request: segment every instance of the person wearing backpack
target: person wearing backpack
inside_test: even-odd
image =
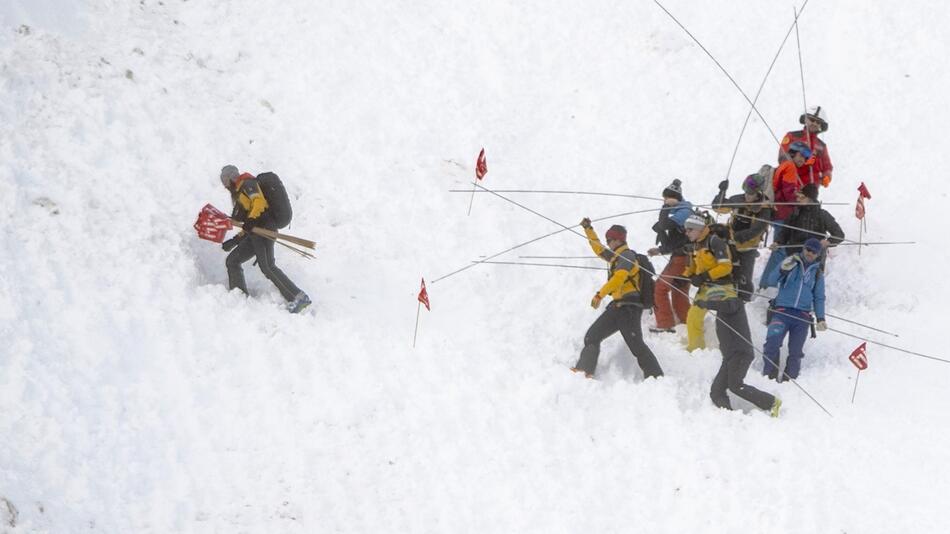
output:
[[[700,288],[694,301],[694,307],[701,309],[704,316],[706,310],[716,311],[716,332],[723,360],[710,388],[710,398],[717,407],[732,410],[728,391],[750,402],[760,409],[770,411],[773,417],[777,417],[781,404],[780,399],[744,383],[744,379],[754,358],[750,330],[743,302],[738,298],[731,280],[732,263],[725,240],[711,232],[705,217],[695,213],[685,223],[688,238],[696,245],[691,263],[685,274],[690,277],[692,283]],[[693,308],[689,311],[693,319]],[[703,327],[700,319],[699,328]]]
[[[689,295],[689,283],[679,277],[686,267],[688,262],[687,248],[689,244],[683,229],[684,222],[692,213],[692,206],[690,202],[683,200],[681,180],[675,179],[662,192],[664,207],[659,211],[658,220],[652,228],[657,235],[656,242],[659,246],[648,250],[648,256],[671,254],[669,261],[656,282],[654,294],[656,326],[650,328],[650,332],[674,332],[674,325],[685,323],[690,306]]]
[[[763,351],[763,374],[772,380],[779,380],[779,353],[784,337],[788,334],[788,354],[784,374],[793,379],[798,378],[803,356],[803,348],[809,329],[812,324],[812,311],[817,318],[817,331],[825,331],[827,327],[825,320],[825,284],[820,259],[824,247],[817,238],[809,238],[805,242],[801,252],[787,257],[776,271],[771,274],[771,281],[778,285],[779,291],[771,306],[773,312],[769,323]]]
[[[626,228],[619,225],[612,226],[606,233],[606,247],[601,243],[588,218],[581,221],[593,252],[609,263],[608,280],[595,294],[590,304],[595,310],[600,307],[602,299],[609,295],[612,299],[602,314],[590,327],[584,337],[584,346],[572,371],[584,373],[588,378],[593,377],[597,366],[601,341],[619,331],[631,352],[637,360],[645,378],[664,376],[663,372],[653,352],[643,340],[641,318],[645,300],[653,296],[643,293],[654,271],[646,257],[637,254],[626,245]]]
[[[231,217],[243,223],[242,232],[221,244],[228,254],[226,261],[230,289],[237,288],[248,294],[242,264],[255,257],[263,275],[274,284],[288,303],[287,308],[292,313],[297,313],[311,304],[310,298],[293,283],[275,264],[274,251],[274,240],[252,233],[253,228],[258,227],[273,231],[289,224],[290,207],[284,190],[282,199],[279,194],[272,194],[269,199],[265,191],[274,189],[273,180],[279,180],[274,173],[263,173],[257,177],[247,173],[241,173],[234,165],[227,165],[221,169],[220,179],[223,185],[230,192],[234,206]],[[266,189],[262,184],[269,182]],[[282,183],[279,188],[283,191]]]
[[[804,242],[811,237],[819,237],[825,249],[836,245],[844,240],[845,234],[833,215],[823,208],[818,200],[819,189],[816,184],[808,184],[799,191],[796,198],[800,204],[778,230],[771,246],[773,251],[772,256],[779,259],[773,262],[771,257],[763,272],[759,287],[774,287],[774,274],[782,260],[792,254],[799,252]],[[822,254],[822,264],[825,260],[826,255]]]
[[[751,174],[742,182],[743,193],[727,197],[726,192],[729,185],[728,179],[719,183],[719,192],[712,202],[712,208],[720,213],[732,213],[728,225],[730,240],[734,244],[739,270],[734,273],[739,292],[739,298],[746,302],[751,301],[754,293],[753,273],[756,258],[759,256],[758,247],[771,221],[772,209],[763,191],[767,178],[759,174]]]
[[[799,121],[803,126],[802,130],[788,132],[782,140],[778,156],[779,164],[788,159],[787,155],[790,146],[796,142],[802,142],[806,144],[812,153],[810,157],[811,165],[798,167],[799,176],[803,184],[815,183],[827,188],[831,182],[833,168],[826,143],[819,138],[819,134],[828,130],[828,119],[826,110],[821,106],[808,108],[807,113],[801,115]]]
[[[692,243],[693,251],[690,261],[682,276],[689,279],[691,283],[699,289],[687,314],[687,332],[688,338],[687,351],[691,352],[696,349],[705,348],[704,321],[707,310],[698,303],[711,299],[716,300],[731,296],[736,297],[736,292],[732,277],[733,262],[728,240],[714,232],[703,215],[694,212],[684,223],[686,235]]]

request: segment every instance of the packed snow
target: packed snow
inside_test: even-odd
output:
[[[602,532],[937,533],[950,531],[944,500],[950,492],[950,357],[940,330],[950,293],[943,229],[947,185],[941,133],[949,122],[950,8],[942,3],[806,2],[799,24],[802,72],[794,30],[762,91],[745,133],[729,178],[735,193],[743,177],[776,158],[778,137],[795,128],[806,103],[827,108],[834,181],[821,194],[850,239],[857,239],[856,188],[863,181],[871,191],[864,241],[915,241],[914,245],[838,247],[827,265],[828,312],[899,336],[828,318],[831,330],[807,341],[800,385],[767,381],[758,357],[746,380],[785,401],[778,420],[738,400],[734,413],[714,408],[707,393],[720,362],[711,315],[706,318],[708,349],[687,353],[683,326],[674,335],[645,334],[667,376],[646,381],[618,334],[604,343],[595,381],[570,372],[591,322],[600,314],[588,305],[605,274],[587,269],[482,264],[434,281],[479,260],[582,220],[659,207],[660,201],[589,195],[503,194],[541,217],[489,193],[459,193],[471,190],[476,155],[483,146],[489,160],[485,188],[611,192],[656,197],[673,178],[681,178],[687,200],[708,204],[725,174],[750,104],[714,62],[655,2],[461,1],[369,2],[285,0],[8,0],[0,5],[0,186],[6,208],[0,247],[0,528],[6,533],[137,532]],[[252,173],[274,170],[288,187],[296,216],[286,232],[318,242],[312,262],[277,247],[277,263],[315,302],[303,314],[287,314],[279,292],[249,263],[245,265],[251,296],[229,291],[221,246],[197,238],[191,226],[204,203],[231,208],[217,173],[228,162]],[[753,98],[802,4],[748,0],[714,3],[667,0],[662,3]],[[518,256],[580,256],[590,253],[584,238],[563,232],[499,256],[496,260],[600,266],[595,260],[530,260]],[[594,223],[601,235],[613,222],[626,225],[634,249],[653,247],[655,211]],[[871,344],[853,404],[856,370],[847,357],[863,338],[945,361]],[[757,350],[762,348],[766,301],[747,306]],[[424,276],[433,309],[421,311],[415,348],[416,295]]]

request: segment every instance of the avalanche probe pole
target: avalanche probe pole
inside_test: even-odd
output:
[[[855,403],[854,402],[855,397],[859,379],[860,378],[861,370],[859,369],[857,373],[856,379],[851,401],[851,404]]]

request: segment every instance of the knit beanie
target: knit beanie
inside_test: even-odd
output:
[[[606,240],[615,240],[626,241],[627,232],[624,226],[618,225],[613,225],[607,230],[606,235]]]
[[[240,174],[240,173],[237,167],[233,165],[227,165],[222,168],[221,172],[220,177],[222,183],[225,187],[229,187],[233,182]]]
[[[821,243],[818,239],[814,238],[808,238],[804,243],[804,248],[808,250],[816,253],[820,253],[822,251],[823,247]]]
[[[818,187],[815,183],[811,183],[802,187],[801,192],[803,195],[809,198],[814,201],[817,201],[818,197]]]
[[[674,179],[670,185],[663,190],[662,195],[665,198],[674,198],[679,201],[683,201],[681,182],[679,179]]]

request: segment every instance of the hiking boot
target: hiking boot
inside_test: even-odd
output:
[[[574,367],[573,366],[570,370],[575,373],[582,373],[584,374],[586,378],[593,378],[593,374],[591,373],[586,372],[585,370]]]
[[[774,418],[780,417],[779,415],[782,403],[781,399],[775,396],[775,399],[770,410],[770,416]]]
[[[290,313],[298,313],[304,309],[311,304],[310,298],[304,292],[299,292],[292,302],[288,303],[287,308]]]

